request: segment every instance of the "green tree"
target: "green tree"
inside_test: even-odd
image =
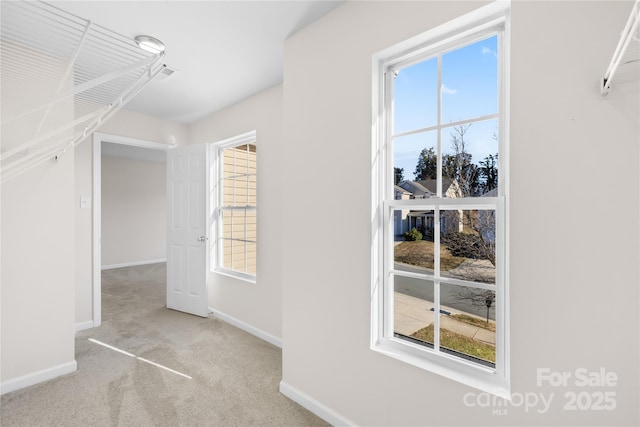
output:
[[[417,164],[415,169],[414,174],[416,180],[437,179],[437,172],[438,162],[437,155],[433,147],[430,148],[424,148],[421,152],[419,156]]]
[[[498,152],[494,155],[489,155],[483,160],[479,162],[480,167],[479,169],[481,180],[482,193],[484,194],[498,187]]]
[[[397,185],[404,180],[404,168],[394,167],[394,184]]]

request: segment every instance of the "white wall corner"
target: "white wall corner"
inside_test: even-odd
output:
[[[77,369],[77,363],[74,359],[72,362],[56,366],[29,374],[10,380],[0,383],[0,394],[3,394],[18,390],[36,384],[51,380],[60,376],[75,372]]]
[[[279,389],[280,393],[292,400],[324,420],[334,426],[356,426],[357,424],[349,420],[321,403],[295,388],[291,386],[283,380],[281,380]]]
[[[75,324],[75,332],[78,332],[83,330],[90,329],[94,327],[94,322],[91,320],[87,321],[81,322]]]
[[[238,328],[263,340],[279,348],[282,348],[282,340],[264,331],[246,323],[238,319],[221,312],[210,307],[209,308],[209,312],[215,317]]]

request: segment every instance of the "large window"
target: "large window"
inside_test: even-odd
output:
[[[216,271],[255,281],[256,274],[257,234],[257,226],[256,135],[254,131],[231,139],[214,144],[214,174],[215,178],[213,199],[214,205],[214,263]]]
[[[506,275],[507,189],[507,136],[506,101],[507,5],[493,4],[427,33],[407,49],[407,44],[388,50],[375,57],[375,72],[380,82],[374,101],[379,105],[373,119],[379,131],[375,138],[375,161],[379,163],[374,181],[378,231],[374,236],[374,291],[372,340],[373,348],[407,362],[496,394],[508,396],[508,307]]]

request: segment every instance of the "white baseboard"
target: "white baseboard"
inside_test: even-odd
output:
[[[94,322],[92,321],[87,321],[83,322],[77,323],[75,325],[75,332],[78,332],[83,330],[90,329],[94,327]]]
[[[53,379],[57,377],[77,371],[77,364],[75,360],[71,362],[29,374],[10,380],[0,383],[0,394],[4,394],[24,388],[33,385]]]
[[[250,325],[240,320],[209,307],[209,311],[213,316],[249,333],[282,349],[282,340],[272,335]]]
[[[324,420],[333,426],[356,426],[356,424],[347,419],[321,403],[293,387],[289,385],[283,380],[281,380],[279,389],[282,394],[316,415]]]
[[[106,265],[101,267],[102,270],[121,268],[135,266],[145,265],[150,264],[161,263],[166,262],[166,259],[156,259],[152,260],[147,260],[131,262],[116,264]]]

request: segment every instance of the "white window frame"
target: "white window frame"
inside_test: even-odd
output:
[[[222,153],[226,149],[248,144],[257,144],[257,135],[255,130],[211,144],[211,150],[210,154],[212,159],[211,166],[213,170],[210,172],[211,180],[210,186],[211,190],[211,210],[212,216],[210,233],[212,244],[211,249],[211,263],[214,272],[246,281],[252,283],[256,283],[256,275],[227,268],[223,266],[223,228],[222,215],[224,208],[222,205],[222,190],[223,158]],[[257,210],[257,203],[255,205],[243,207],[243,209]]]
[[[509,184],[508,179],[509,101],[510,1],[497,1],[435,28],[425,33],[373,55],[372,152],[372,295],[371,349],[423,369],[504,398],[510,399],[509,315],[508,296],[508,204]],[[440,180],[437,197],[429,199],[394,200],[393,188],[393,165],[392,120],[393,72],[486,37],[497,33],[499,54],[498,63],[498,104],[499,140],[499,187],[497,197],[472,197],[457,199],[443,199]],[[393,316],[393,287],[391,277],[393,273],[393,209],[435,210],[434,221],[440,217],[436,211],[442,208],[466,210],[477,209],[496,209],[496,283],[494,288],[496,295],[496,360],[495,369],[438,351],[438,316],[435,316],[435,348],[431,349],[394,337]],[[438,130],[438,157],[442,154],[440,129],[464,123],[439,123],[433,128]],[[439,314],[439,288],[434,280],[434,312]],[[460,285],[469,286],[469,282],[458,281]],[[471,287],[488,288],[480,283]],[[455,280],[440,280],[456,285]],[[438,180],[443,178],[439,169]],[[440,231],[437,223],[433,229]]]

